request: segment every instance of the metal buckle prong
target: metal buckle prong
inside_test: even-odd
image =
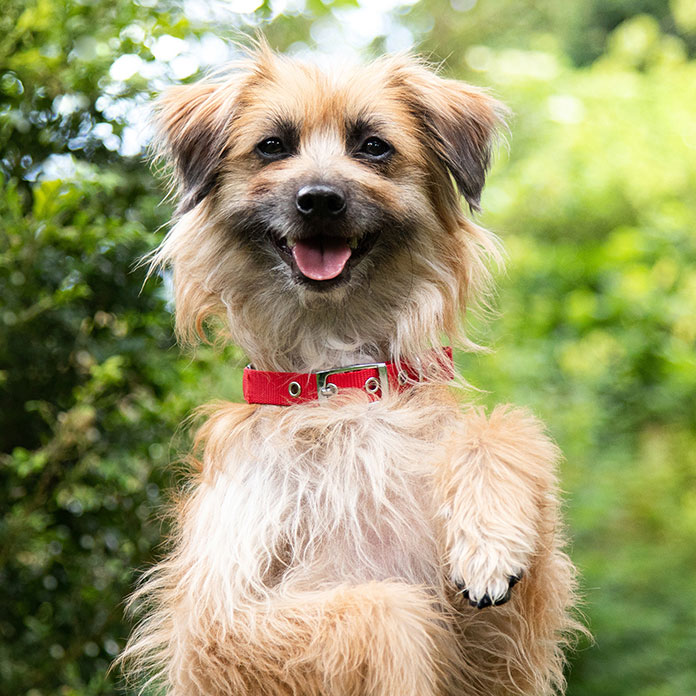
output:
[[[324,401],[339,391],[334,383],[327,383],[327,378],[335,374],[354,372],[369,369],[377,369],[382,399],[389,394],[389,383],[386,363],[371,363],[341,367],[329,370],[315,372],[318,398],[319,401]]]

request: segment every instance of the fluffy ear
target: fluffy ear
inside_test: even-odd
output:
[[[200,203],[214,187],[221,162],[225,154],[228,141],[228,125],[233,114],[236,90],[227,83],[200,82],[196,84],[173,87],[166,92],[156,104],[156,122],[159,134],[157,146],[158,156],[172,163],[175,182],[179,197],[178,213],[186,213]]]
[[[480,210],[480,199],[491,157],[492,147],[499,127],[503,125],[507,109],[499,102],[473,86],[458,81],[442,78],[415,61],[402,65],[401,76],[411,107],[423,124],[426,136],[438,157],[450,172],[457,186],[472,210]]]

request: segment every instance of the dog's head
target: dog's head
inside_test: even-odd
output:
[[[469,295],[486,277],[482,256],[495,246],[487,234],[463,216],[460,194],[477,210],[502,107],[476,87],[439,77],[412,57],[385,57],[369,65],[335,72],[280,56],[263,47],[216,79],[172,89],[159,101],[160,150],[172,165],[179,205],[178,220],[154,259],[174,266],[178,327],[184,338],[201,331],[205,317],[224,315],[233,339],[239,342],[258,366],[279,369],[319,369],[352,359],[414,357],[443,330],[455,335],[458,315]]]

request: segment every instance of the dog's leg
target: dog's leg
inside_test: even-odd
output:
[[[502,604],[509,598],[511,587],[523,578],[542,541],[541,526],[550,505],[554,515],[557,507],[555,464],[558,458],[557,448],[545,435],[538,421],[523,411],[498,406],[488,419],[481,411],[473,410],[467,414],[452,442],[452,447],[441,477],[447,558],[452,582],[461,590],[473,605],[483,608],[492,604]]]
[[[220,633],[211,641],[212,633],[185,640],[181,647],[185,652],[175,668],[179,682],[169,696],[262,696],[433,696],[438,693],[438,666],[443,659],[441,645],[445,643],[446,630],[429,597],[420,589],[397,582],[376,582],[357,586],[343,586],[332,590],[283,595],[252,607],[237,609],[230,632]]]
[[[375,583],[337,590],[317,606],[316,629],[309,652],[324,675],[326,689],[323,693],[368,696],[433,696],[438,693],[438,661],[443,659],[442,645],[446,643],[446,632],[430,598],[420,589],[401,583]]]
[[[564,540],[560,519],[556,477],[557,448],[547,437],[540,423],[524,411],[498,406],[488,418],[478,409],[468,412],[452,440],[448,458],[439,473],[445,529],[446,559],[453,590],[462,592],[458,600],[462,613],[462,649],[479,668],[478,675],[489,693],[549,695],[563,689],[564,647],[571,633],[583,630],[570,613],[575,600],[576,572],[562,548]],[[509,599],[509,605],[478,611],[488,606],[504,604]]]

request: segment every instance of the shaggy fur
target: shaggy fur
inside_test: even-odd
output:
[[[557,451],[535,419],[523,411],[501,406],[490,415],[458,403],[435,368],[419,384],[374,403],[360,390],[346,390],[325,402],[282,407],[225,403],[213,405],[197,437],[193,475],[174,512],[175,528],[170,555],[148,573],[135,598],[146,611],[122,658],[134,674],[144,674],[170,696],[264,695],[417,696],[547,695],[563,689],[563,644],[577,626],[569,614],[574,600],[575,572],[564,552],[556,478]],[[174,276],[177,332],[185,342],[204,335],[206,320],[217,317],[259,370],[308,371],[386,359],[416,363],[446,334],[471,349],[459,322],[465,307],[488,290],[488,261],[498,259],[497,242],[462,213],[459,192],[476,209],[502,107],[479,89],[439,77],[410,56],[385,57],[367,66],[332,73],[276,55],[264,47],[209,81],[173,89],[158,104],[162,154],[173,166],[179,210],[176,222],[152,260],[154,267],[171,266]],[[308,234],[296,210],[297,191],[309,181],[339,186],[348,201],[345,216],[320,232],[352,239],[360,248],[336,280],[312,281],[302,276],[282,246]],[[282,141],[283,156],[268,159],[257,148],[270,137]],[[375,136],[392,148],[384,158],[368,155],[364,142]]]

